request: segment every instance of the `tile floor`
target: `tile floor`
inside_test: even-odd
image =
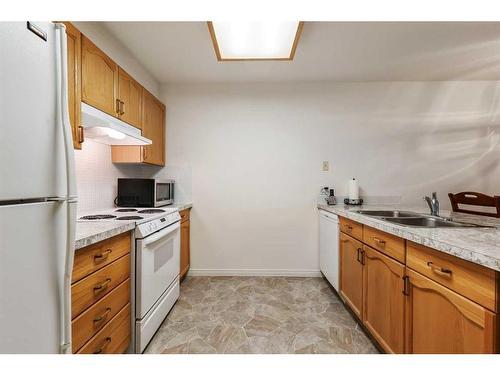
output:
[[[188,277],[181,284],[180,298],[146,349],[145,353],[321,353],[379,353],[349,313],[324,278],[263,277]]]

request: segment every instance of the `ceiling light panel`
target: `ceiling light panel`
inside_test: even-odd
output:
[[[218,61],[245,60],[292,60],[302,27],[302,22],[295,21],[273,22],[208,22]]]

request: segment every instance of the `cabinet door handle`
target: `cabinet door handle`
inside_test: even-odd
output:
[[[403,276],[403,289],[402,293],[407,296],[409,296],[409,276]]]
[[[112,279],[111,278],[107,278],[104,282],[101,283],[96,285],[93,289],[95,293],[97,293],[101,292],[107,288]]]
[[[119,116],[120,114],[120,103],[121,103],[119,99],[116,99],[116,112]]]
[[[125,113],[124,108],[124,104],[126,104],[122,101],[120,101],[120,115],[123,115]]]
[[[364,250],[360,249],[361,251],[361,264],[364,265],[365,265],[365,254],[366,254]]]
[[[386,241],[376,237],[373,237],[374,242],[375,241],[377,245],[381,247],[385,247]]]
[[[103,252],[98,253],[94,255],[94,262],[102,261],[106,260],[111,253],[112,253],[112,249],[108,249]]]
[[[78,126],[78,131],[77,129],[78,137],[78,143],[80,143],[80,144],[84,142],[84,131],[82,126]]]
[[[434,272],[441,276],[450,277],[452,276],[452,270],[442,267],[436,265],[431,262],[427,262],[427,266]]]
[[[360,257],[361,259],[361,253],[362,249],[360,248],[358,248],[357,251],[357,260],[360,264],[361,262]]]
[[[103,352],[105,348],[112,340],[113,339],[109,336],[105,338],[103,343],[102,343],[101,347],[94,351],[94,354],[99,354]]]
[[[107,318],[108,314],[111,312],[111,308],[107,307],[104,313],[97,317],[93,320],[94,324],[98,324]]]

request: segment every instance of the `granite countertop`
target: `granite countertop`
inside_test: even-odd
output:
[[[115,236],[125,232],[130,231],[135,229],[135,222],[111,221],[102,221],[100,222],[77,222],[76,228],[75,245],[75,250],[79,249],[104,240]]]
[[[454,256],[495,270],[500,272],[500,219],[487,217],[442,211],[440,215],[456,221],[491,226],[495,228],[420,228],[401,226],[355,212],[362,209],[377,210],[391,210],[410,211],[428,214],[428,211],[418,208],[397,206],[379,205],[350,206],[340,205],[329,206],[325,204],[318,204],[318,208],[375,228]]]
[[[167,206],[169,207],[178,208],[179,211],[181,211],[185,209],[191,208],[193,207],[193,203],[191,202],[185,202],[183,203],[175,203],[171,205]]]
[[[75,250],[82,248],[107,239],[128,231],[135,230],[135,222],[112,221],[88,222],[78,222],[77,220],[75,242]],[[167,206],[170,208],[176,208],[180,211],[185,209],[192,208],[192,202],[186,203],[178,203]]]

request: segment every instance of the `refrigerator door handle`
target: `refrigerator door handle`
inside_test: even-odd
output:
[[[65,148],[67,194],[67,213],[66,218],[67,222],[66,245],[64,263],[63,285],[60,289],[61,294],[60,299],[62,306],[61,333],[62,332],[60,353],[71,353],[71,278],[73,266],[75,246],[76,220],[76,211],[77,207],[76,198],[76,184],[74,155],[72,134],[69,117],[68,104],[67,63],[67,50],[66,29],[63,24],[55,23],[56,43],[57,97],[57,119],[62,128]]]
[[[72,336],[71,325],[71,284],[75,247],[75,242],[77,206],[76,200],[69,200],[67,204],[67,239],[65,259],[64,284],[62,300],[64,304],[63,309],[63,339],[61,347],[61,354],[72,354],[71,341]]]
[[[56,64],[58,79],[58,98],[57,102],[58,108],[57,115],[63,131],[65,150],[66,164],[67,196],[70,198],[77,196],[76,189],[76,180],[75,165],[73,145],[73,140],[69,115],[68,104],[68,88],[67,77],[68,73],[67,68],[67,45],[66,28],[64,24],[56,23],[55,27],[57,46],[59,52],[56,60]]]

